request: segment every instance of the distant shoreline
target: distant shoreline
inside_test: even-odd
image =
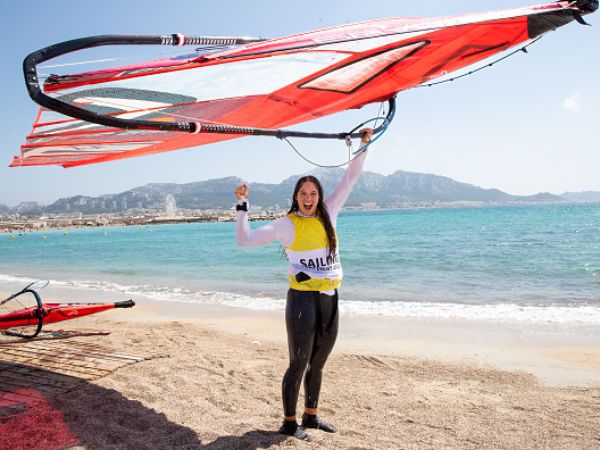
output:
[[[231,222],[235,221],[234,211],[222,210],[220,211],[212,211],[204,215],[185,216],[149,216],[97,214],[84,215],[78,214],[54,217],[0,218],[0,234],[11,234],[27,232],[113,227],[122,226],[139,226],[143,227],[157,225],[194,223]],[[486,202],[459,201],[455,202],[430,202],[409,204],[399,207],[373,207],[351,206],[344,208],[344,212],[368,212],[427,209],[482,208],[532,206],[585,205],[599,205],[599,202]],[[267,212],[259,210],[250,214],[249,221],[273,220],[284,215],[286,211]]]
[[[196,223],[223,222],[231,222],[235,221],[235,215],[223,215],[225,216],[169,217],[160,217],[142,218],[126,216],[113,218],[109,220],[96,220],[92,218],[63,218],[53,224],[53,220],[29,219],[25,219],[21,221],[4,222],[0,221],[0,233],[14,234],[16,233],[75,229],[98,228],[133,226],[143,227],[173,224]],[[253,215],[248,218],[252,221],[261,220],[273,220],[282,214],[276,215]]]

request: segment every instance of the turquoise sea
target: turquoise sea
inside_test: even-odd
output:
[[[346,212],[339,216],[338,227],[345,278],[341,289],[342,311],[351,314],[427,318],[600,324],[600,205],[552,205],[470,208],[429,209]],[[20,235],[0,234],[0,291],[4,285],[24,284],[31,279],[50,279],[53,285],[147,297],[176,302],[220,303],[254,309],[282,309],[286,289],[287,263],[279,243],[257,248],[238,248],[235,242],[234,223],[200,223],[143,227],[121,227],[26,233]],[[261,222],[253,222],[252,227],[260,226]]]

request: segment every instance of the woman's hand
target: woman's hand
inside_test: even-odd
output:
[[[361,141],[362,143],[367,144],[369,143],[372,137],[373,133],[373,129],[369,128],[364,128],[359,131],[361,134],[362,132]]]
[[[247,184],[241,184],[236,188],[235,193],[237,199],[240,200],[247,200],[248,196],[248,191],[249,189]]]

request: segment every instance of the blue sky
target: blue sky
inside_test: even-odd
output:
[[[275,182],[312,169],[284,143],[270,138],[249,138],[152,156],[70,169],[58,167],[7,168],[31,128],[37,109],[26,93],[21,70],[22,59],[32,51],[57,42],[95,34],[169,34],[178,32],[191,35],[250,35],[277,37],[324,27],[379,18],[406,16],[439,16],[524,6],[537,3],[520,0],[494,1],[483,0],[402,2],[397,0],[339,1],[305,0],[301,2],[259,1],[202,2],[181,0],[166,7],[164,2],[142,0],[89,2],[65,0],[57,1],[5,2],[0,23],[3,60],[0,80],[4,102],[0,112],[3,128],[0,150],[0,203],[12,206],[28,200],[50,203],[64,196],[115,193],[151,182],[189,182],[236,175],[248,181]],[[402,170],[441,175],[487,188],[497,188],[512,194],[600,190],[600,150],[597,120],[600,116],[600,50],[600,12],[586,17],[592,28],[573,23],[545,37],[525,54],[521,53],[479,74],[434,88],[412,90],[399,94],[396,120],[368,157],[366,170],[387,174]],[[345,149],[342,143],[303,141],[297,145],[308,156],[327,164],[344,159]],[[348,113],[316,126],[343,132],[374,114],[373,110]]]

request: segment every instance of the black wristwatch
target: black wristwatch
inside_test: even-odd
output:
[[[241,203],[243,204],[236,204],[236,211],[248,211],[248,203],[246,202]]]

